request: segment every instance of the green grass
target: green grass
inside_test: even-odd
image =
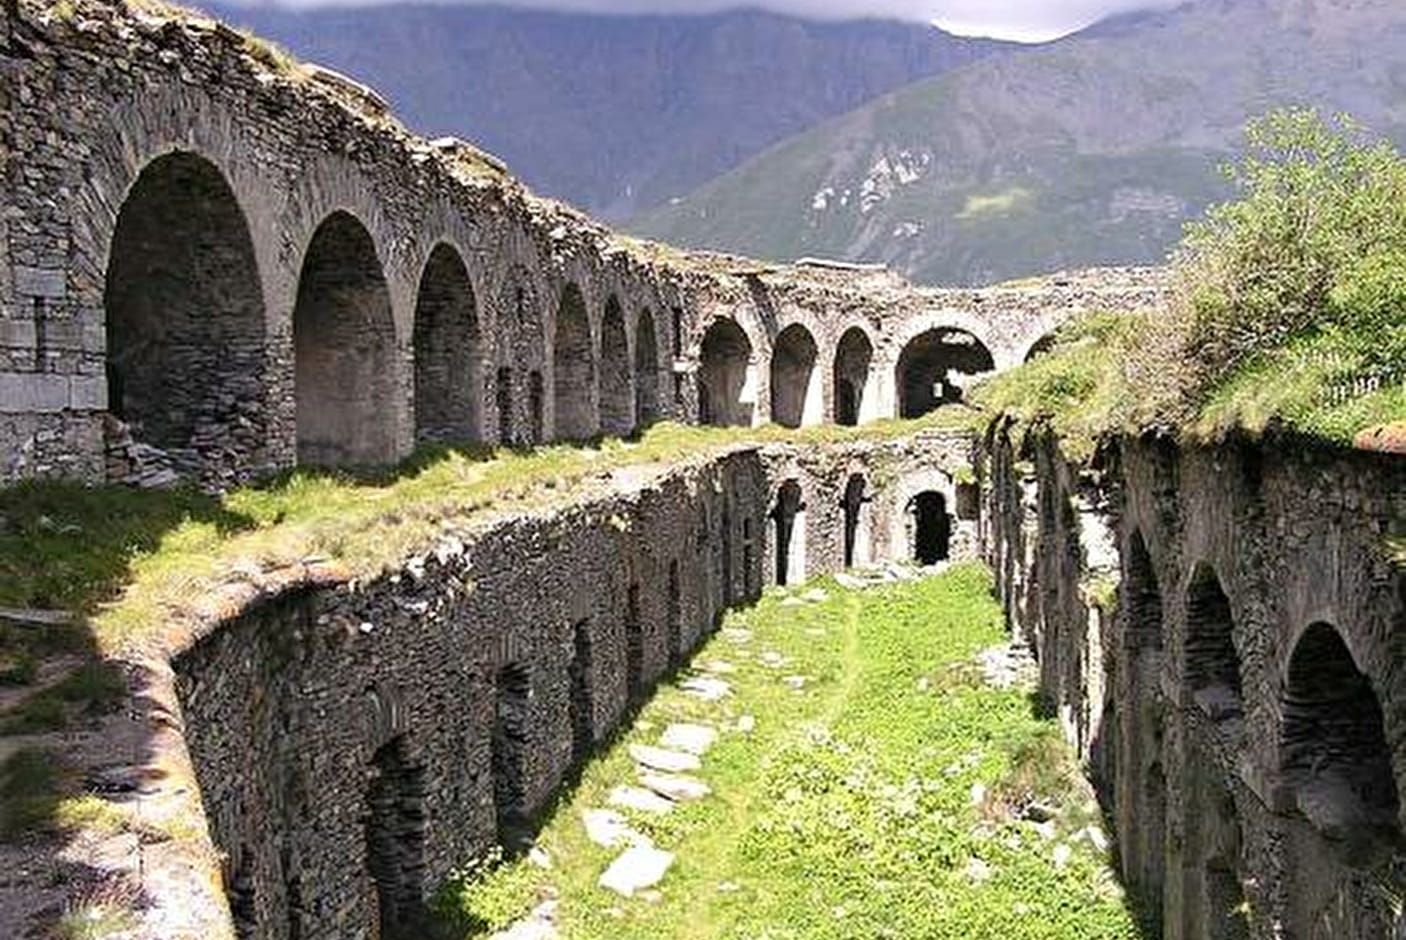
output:
[[[37,748],[24,748],[13,753],[0,767],[0,838],[12,839],[49,823],[64,797],[67,780],[58,755],[49,750]]]
[[[146,642],[200,609],[222,584],[252,580],[312,558],[341,563],[351,575],[372,575],[431,547],[447,526],[462,526],[473,512],[528,509],[569,498],[575,484],[614,469],[698,459],[746,444],[790,441],[805,444],[895,438],[933,427],[970,428],[972,413],[958,409],[911,421],[880,421],[861,428],[817,427],[792,432],[782,428],[721,429],[662,424],[635,441],[607,440],[591,446],[555,445],[528,451],[439,451],[419,454],[400,467],[370,477],[302,470],[219,497],[184,491],[158,492],[33,481],[0,490],[0,606],[64,608],[87,616],[92,635],[79,634],[101,651]],[[33,674],[23,662],[31,643],[54,643],[51,635],[72,637],[71,627],[16,633],[8,647],[0,633],[0,654],[21,666],[21,677]]]
[[[921,582],[851,593],[824,581],[828,600],[793,607],[770,595],[754,609],[730,615],[725,625],[754,632],[745,645],[720,632],[694,659],[734,663],[734,696],[717,705],[702,704],[671,687],[661,689],[620,742],[588,766],[576,791],[561,802],[538,840],[553,862],[548,871],[521,860],[448,886],[441,901],[480,933],[502,926],[548,895],[559,898],[558,919],[565,938],[807,938],[1002,938],[1136,938],[1137,930],[1103,854],[1078,835],[1098,814],[1054,725],[1034,718],[1025,692],[985,687],[970,662],[975,652],[1005,640],[986,570],[971,564]],[[638,818],[634,824],[678,857],[655,898],[618,899],[595,885],[614,854],[587,841],[579,818],[582,808],[603,806],[609,789],[633,778],[628,743],[655,743],[667,722],[701,720],[726,728],[700,772],[714,794],[661,819]],[[1053,839],[1011,812],[1036,801],[1055,810]],[[775,650],[790,661],[780,669],[764,666],[760,653]],[[791,674],[810,677],[799,693],[780,681]],[[751,734],[734,729],[743,714],[757,719]],[[1057,845],[1071,851],[1062,867],[1054,861]]]

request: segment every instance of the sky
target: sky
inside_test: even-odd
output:
[[[702,13],[743,6],[754,6],[789,14],[830,19],[872,16],[934,23],[945,30],[965,35],[982,35],[1024,41],[1043,41],[1068,33],[1108,15],[1140,9],[1172,7],[1185,0],[498,0],[509,5],[562,10],[614,13]],[[282,6],[300,7],[345,3],[380,3],[394,0],[244,0],[249,3],[271,3]]]

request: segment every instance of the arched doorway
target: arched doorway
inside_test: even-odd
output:
[[[804,507],[800,486],[795,480],[789,480],[780,485],[772,513],[775,555],[775,569],[776,583],[783,586],[804,580],[806,575]]]
[[[108,413],[124,422],[133,440],[163,450],[173,470],[209,481],[234,482],[249,476],[264,458],[269,407],[264,382],[265,311],[259,271],[246,219],[229,184],[216,166],[189,152],[177,152],[152,160],[139,175],[118,214],[110,248],[104,288]]]
[[[626,436],[633,430],[633,391],[631,387],[631,366],[623,313],[618,300],[612,296],[606,304],[601,327],[600,420],[601,430],[605,435]]]
[[[843,334],[837,347],[833,371],[834,413],[836,423],[851,426],[859,423],[863,414],[873,350],[872,344],[864,331],[858,327],[852,327]]]
[[[1184,645],[1184,675],[1193,696],[1213,720],[1240,717],[1243,694],[1238,656],[1233,641],[1233,623],[1229,602],[1212,567],[1203,562],[1195,566],[1188,589],[1186,601],[1186,631]]]
[[[929,490],[917,494],[910,500],[906,509],[910,534],[910,556],[920,564],[929,565],[948,559],[950,554],[951,520],[943,494]]]
[[[1140,530],[1129,533],[1119,594],[1127,669],[1120,690],[1124,707],[1119,714],[1120,752],[1117,758],[1118,820],[1126,848],[1121,854],[1124,876],[1152,923],[1162,923],[1162,899],[1166,867],[1166,790],[1163,759],[1164,709],[1162,686],[1163,607],[1156,570]]]
[[[964,378],[994,370],[994,360],[988,349],[971,333],[956,328],[936,328],[918,335],[905,346],[897,364],[895,380],[898,392],[899,416],[903,418],[916,418],[944,404],[961,402],[963,395]]]
[[[414,393],[417,440],[424,442],[441,443],[476,442],[482,438],[480,419],[483,390],[479,328],[474,294],[465,265],[457,251],[445,244],[438,244],[431,253],[420,280],[414,323],[415,378]]]
[[[1056,338],[1054,333],[1046,334],[1035,341],[1028,350],[1024,361],[1028,363],[1039,357],[1047,354],[1054,349]]]
[[[731,319],[719,318],[710,325],[703,338],[698,375],[698,407],[700,424],[717,426],[749,426],[752,422],[752,405],[744,400],[752,351],[751,343],[739,325]]]
[[[652,313],[646,309],[640,312],[636,326],[635,349],[635,418],[637,430],[643,430],[656,422],[660,415],[658,389],[659,370],[657,337]]]
[[[340,210],[327,217],[315,232],[304,257],[294,315],[295,385],[299,463],[330,466],[387,464],[397,456],[394,414],[399,393],[395,352],[395,334],[389,294],[374,242],[365,227],[351,215]]]
[[[557,315],[553,349],[553,381],[555,416],[555,437],[559,440],[585,440],[595,435],[598,427],[593,401],[595,389],[595,365],[590,327],[584,300],[577,285],[569,284],[563,291]]]
[[[815,366],[818,352],[816,344],[809,330],[800,324],[792,324],[779,334],[774,345],[770,373],[771,395],[771,418],[774,423],[793,428],[818,422],[820,418],[820,400],[818,376]]]
[[[842,503],[843,517],[843,562],[845,569],[868,561],[868,537],[866,521],[862,518],[868,499],[866,495],[866,482],[863,476],[855,474],[848,478]]]

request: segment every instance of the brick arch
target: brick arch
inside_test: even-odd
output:
[[[704,331],[699,345],[697,381],[698,385],[698,421],[706,425],[731,426],[748,426],[752,424],[756,385],[752,362],[756,347],[742,326],[730,316],[718,316],[711,320]]]
[[[482,440],[483,354],[482,330],[477,297],[461,252],[443,240],[434,246],[423,266],[416,302],[413,337],[414,359],[414,410],[417,440],[436,443],[468,443]]]
[[[610,294],[605,303],[600,324],[599,379],[600,430],[605,434],[619,436],[628,435],[634,428],[634,397],[632,365],[624,313],[618,294]]]
[[[780,331],[772,344],[769,369],[770,385],[771,419],[775,423],[794,428],[819,422],[822,418],[823,405],[821,388],[822,372],[818,367],[819,347],[811,330],[802,322],[794,322]]]
[[[915,418],[944,404],[962,401],[964,393],[962,378],[979,375],[995,370],[995,359],[989,347],[983,343],[978,335],[958,327],[937,326],[916,335],[903,346],[894,368],[898,417]]]
[[[832,361],[832,390],[833,400],[832,413],[835,423],[843,425],[857,425],[875,412],[877,394],[873,387],[875,346],[868,330],[859,324],[854,324],[843,330],[835,346]]]
[[[400,388],[395,326],[386,279],[377,247],[366,227],[350,213],[339,210],[328,215],[314,232],[304,251],[293,321],[298,462],[330,466],[385,465],[399,456],[399,437],[395,410],[385,405],[398,399]]]
[[[662,413],[659,383],[659,333],[656,326],[655,316],[650,307],[642,306],[637,313],[634,336],[634,368],[636,428],[642,430],[657,421]]]
[[[262,465],[270,431],[268,389],[265,372],[267,322],[262,280],[247,218],[221,169],[195,152],[174,149],[148,162],[127,192],[113,227],[103,287],[108,412],[126,424],[119,433],[164,451],[170,470],[220,485],[246,479]]]
[[[559,440],[583,440],[592,437],[599,429],[596,401],[597,366],[594,341],[586,301],[581,289],[575,282],[568,282],[561,291],[554,320],[552,351],[552,377],[555,437]]]

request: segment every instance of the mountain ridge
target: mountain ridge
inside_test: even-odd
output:
[[[1245,121],[1276,106],[1304,104],[1351,112],[1388,137],[1401,138],[1406,127],[1406,12],[1384,0],[1201,0],[1168,11],[1134,15],[1026,52],[995,57],[898,89],[786,140],[673,204],[631,221],[633,232],[690,247],[713,247],[778,259],[814,254],[887,263],[921,282],[982,283],[1051,270],[1095,264],[1156,263],[1179,237],[1184,223],[1229,191],[1217,168],[1234,153]]]
[[[951,36],[932,26],[879,19],[833,21],[809,20],[751,9],[705,14],[585,14],[490,5],[440,5],[419,3],[364,7],[322,7],[299,11],[275,7],[213,6],[211,13],[289,47],[297,55],[341,70],[376,87],[392,101],[399,116],[421,133],[462,135],[498,155],[534,189],[615,220],[691,190],[783,138],[915,79],[1018,47],[1013,43]]]

